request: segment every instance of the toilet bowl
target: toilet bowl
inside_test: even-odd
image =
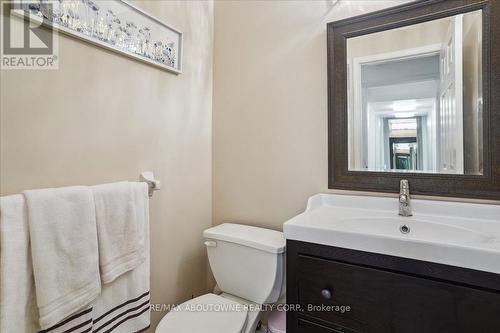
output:
[[[162,319],[157,327],[156,332],[169,333],[167,332],[214,333],[226,332],[231,333],[244,333],[247,323],[247,311],[237,303],[215,294],[206,294],[181,304],[177,309],[171,311],[166,315]]]
[[[210,265],[219,289],[222,293],[218,295],[212,293],[203,295],[182,303],[163,317],[156,329],[156,333],[254,333],[261,316],[260,309],[262,304],[274,304],[284,293],[284,272],[285,240],[283,234],[277,231],[244,225],[227,223],[205,230],[203,234]]]

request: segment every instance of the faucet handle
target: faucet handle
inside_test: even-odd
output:
[[[408,180],[404,179],[403,179],[401,180],[400,181],[399,202],[399,215],[404,216],[412,216],[411,206],[410,201],[410,192]]]

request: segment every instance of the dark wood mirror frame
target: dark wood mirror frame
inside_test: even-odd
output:
[[[399,179],[409,179],[411,190],[414,194],[500,200],[500,0],[420,0],[414,2],[363,15],[329,23],[327,27],[328,67],[328,139],[329,161],[329,188],[336,189],[387,192],[399,192]],[[483,41],[482,47],[483,65],[482,71],[483,79],[483,158],[484,168],[483,175],[463,175],[389,172],[348,171],[348,158],[347,87],[347,72],[346,63],[348,38],[405,26],[468,12],[482,9]]]

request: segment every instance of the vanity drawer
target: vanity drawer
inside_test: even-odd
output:
[[[361,266],[303,255],[298,255],[297,269],[298,302],[306,315],[354,330],[367,333],[391,332],[412,333],[452,333],[467,332],[496,333],[500,332],[500,294],[429,279]],[[349,311],[341,312],[334,309],[324,309],[325,306],[349,306]]]
[[[390,332],[390,308],[386,306],[390,301],[390,295],[380,288],[381,284],[386,284],[388,279],[386,272],[367,272],[366,268],[308,256],[298,255],[298,265],[299,271],[297,276],[298,288],[298,301],[304,313],[312,317],[332,322],[364,333],[366,326],[371,327],[377,332]],[[310,306],[349,306],[349,311],[342,312],[335,309],[331,311],[319,309],[311,309]],[[325,292],[331,294],[331,299],[325,298]]]

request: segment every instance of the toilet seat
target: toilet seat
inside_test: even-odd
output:
[[[163,317],[156,329],[155,333],[241,333],[245,330],[247,319],[247,310],[244,305],[214,294],[206,294],[201,296],[180,304],[175,310],[172,310]]]

